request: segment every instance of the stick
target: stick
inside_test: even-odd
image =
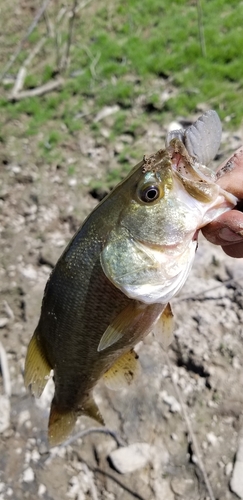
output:
[[[0,362],[3,380],[4,390],[6,395],[9,397],[11,396],[11,384],[10,375],[7,357],[6,352],[1,342],[0,343]]]
[[[24,42],[26,41],[37,25],[40,19],[44,13],[50,2],[50,0],[44,0],[42,5],[36,15],[33,21],[29,27],[26,34],[24,36],[20,42],[15,52],[10,58],[10,59],[3,70],[3,71],[0,75],[0,82],[1,82],[19,55],[21,53]]]
[[[43,37],[34,48],[29,55],[19,70],[17,76],[14,87],[11,94],[11,100],[15,100],[14,101],[18,99],[18,95],[22,89],[23,87],[27,72],[27,68],[31,63],[34,58],[42,48],[47,39],[46,37]]]
[[[25,98],[30,97],[40,96],[57,89],[58,88],[64,84],[64,79],[62,78],[58,78],[60,79],[50,81],[43,85],[36,88],[20,92],[18,94],[14,95],[10,95],[8,99],[10,101],[18,101]]]
[[[174,379],[172,366],[168,354],[164,352],[169,369],[171,378],[176,394],[181,406],[183,414],[188,430],[197,460],[198,467],[199,467],[202,473],[206,488],[209,494],[210,500],[215,500],[215,498],[205,467],[201,458],[200,451],[196,436],[194,433],[190,419],[188,414],[178,386]]]
[[[125,446],[125,443],[115,432],[108,428],[102,427],[92,427],[79,432],[70,438],[60,445],[60,447],[64,447],[69,445],[76,441],[77,439],[82,438],[92,433],[104,433],[102,434],[110,435],[116,442],[119,447]]]
[[[70,52],[70,48],[72,43],[72,39],[74,23],[76,12],[77,7],[78,3],[78,0],[73,0],[73,5],[71,10],[71,14],[69,22],[68,37],[67,39],[66,50],[62,59],[61,64],[60,66],[62,71],[65,71],[68,65],[69,56]]]
[[[216,286],[201,291],[194,294],[193,296],[189,294],[183,294],[180,296],[173,299],[173,303],[180,302],[187,300],[197,301],[198,300],[217,300],[212,297],[202,297],[202,299],[198,298],[202,295],[204,295],[209,292],[219,288],[226,285],[236,282],[237,282],[243,279],[243,275],[240,276],[236,278],[230,278],[227,280],[223,281],[218,285],[214,285]]]

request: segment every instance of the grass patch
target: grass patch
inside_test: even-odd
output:
[[[24,135],[35,136],[41,132],[46,139],[38,143],[42,154],[49,154],[62,144],[62,134],[53,132],[46,138],[47,123],[55,122],[58,131],[63,123],[68,133],[75,136],[83,126],[89,124],[90,134],[99,135],[101,124],[93,122],[93,118],[103,106],[119,104],[121,110],[115,115],[110,137],[111,142],[124,132],[135,136],[141,134],[151,121],[167,120],[167,114],[175,119],[178,115],[185,116],[196,111],[199,104],[206,103],[217,110],[221,118],[232,117],[227,122],[227,127],[237,128],[242,121],[243,111],[242,89],[243,85],[242,58],[242,31],[243,3],[236,0],[218,0],[202,1],[206,57],[202,53],[199,36],[197,5],[195,1],[147,0],[131,0],[125,3],[120,0],[110,2],[93,0],[92,4],[79,13],[74,25],[74,36],[71,51],[71,62],[63,88],[56,92],[39,98],[26,99],[16,103],[9,103],[3,96],[0,100],[0,107],[3,121],[25,118]],[[50,39],[31,68],[25,81],[25,88],[29,89],[47,82],[54,77],[56,56],[54,40]],[[42,36],[45,28],[42,22],[29,38],[18,60],[11,70],[15,75],[20,65]],[[140,96],[144,96],[145,105],[140,110],[139,118],[131,118],[131,112]],[[130,145],[118,158],[119,165],[125,166],[127,155],[131,157],[134,153]],[[174,90],[169,99],[161,100],[161,93],[172,86]],[[54,23],[57,15],[54,4],[49,14]],[[12,33],[9,48],[16,40],[16,33]],[[63,43],[67,37],[67,32],[61,32]],[[5,137],[3,128],[2,137],[3,142]],[[84,117],[89,114],[89,121]],[[109,177],[108,183],[113,182]]]

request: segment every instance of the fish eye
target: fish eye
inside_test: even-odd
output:
[[[155,185],[148,185],[150,186],[146,186],[139,194],[140,199],[141,199],[143,202],[148,203],[152,202],[159,198],[160,194],[160,192],[159,188]]]

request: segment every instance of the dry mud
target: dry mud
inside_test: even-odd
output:
[[[201,237],[193,269],[183,290],[173,303],[176,321],[175,338],[168,352],[169,359],[152,335],[137,347],[142,367],[140,379],[130,389],[119,392],[108,391],[101,381],[96,390],[95,395],[109,430],[115,432],[116,436],[94,432],[78,438],[64,447],[49,449],[46,436],[49,406],[52,390],[50,386],[38,402],[26,393],[23,383],[23,368],[27,345],[38,319],[44,286],[52,267],[75,230],[97,202],[89,193],[87,185],[90,178],[101,177],[109,166],[115,165],[115,147],[110,145],[105,133],[98,142],[83,132],[72,151],[67,150],[67,162],[78,162],[78,173],[68,177],[66,165],[51,166],[37,160],[30,140],[20,141],[11,136],[4,152],[0,186],[0,263],[0,339],[1,343],[0,404],[0,498],[60,500],[66,499],[115,500],[135,498],[141,500],[201,500],[210,498],[201,471],[179,396],[182,400],[201,452],[201,457],[216,499],[221,500],[232,500],[236,497],[231,488],[236,453],[242,437],[243,379],[241,364],[243,353],[242,305],[243,301],[243,261],[232,259]],[[159,149],[166,132],[155,125],[144,136],[137,140],[136,147],[141,147],[141,155]],[[223,156],[239,145],[240,138],[224,135]],[[88,429],[95,425],[90,419],[80,419],[74,433]],[[117,449],[122,450],[118,465],[112,453]],[[128,138],[124,136],[119,139],[120,150]],[[133,443],[142,443],[142,447],[130,448]],[[239,489],[242,473],[240,469],[237,480]],[[124,470],[123,474],[115,470],[115,466]]]

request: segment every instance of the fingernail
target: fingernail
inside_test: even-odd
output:
[[[221,239],[226,241],[229,242],[240,242],[243,240],[243,236],[232,231],[228,228],[223,228],[219,231],[219,235]]]

